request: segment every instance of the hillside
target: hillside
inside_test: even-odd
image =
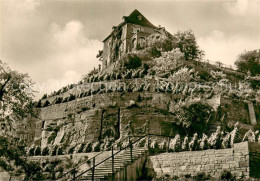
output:
[[[182,135],[191,135],[196,132],[209,134],[215,130],[214,125],[223,124],[223,130],[231,130],[236,121],[247,125],[251,125],[248,104],[253,103],[257,122],[260,118],[259,111],[259,79],[231,69],[224,68],[197,60],[185,60],[184,54],[177,49],[166,51],[163,44],[167,39],[161,38],[146,48],[128,54],[124,57],[103,70],[93,70],[76,85],[70,85],[40,100],[38,104],[41,119],[37,121],[37,130],[33,147],[49,148],[49,150],[61,148],[64,153],[85,152],[90,145],[101,144],[101,150],[106,145],[129,134],[143,134],[148,132],[157,134],[172,135],[178,133]],[[207,110],[198,124],[188,119],[186,111],[191,105],[203,106]],[[155,57],[154,46],[159,53]],[[212,130],[208,131],[209,126]],[[252,126],[244,127],[252,128]]]

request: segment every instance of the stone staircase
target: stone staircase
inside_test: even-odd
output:
[[[121,171],[123,169],[130,164],[141,157],[144,156],[147,151],[147,148],[133,148],[132,151],[132,160],[131,157],[131,153],[130,148],[126,148],[128,149],[122,151],[117,154],[114,155],[114,174]],[[95,168],[94,179],[95,180],[113,180],[112,167],[112,158],[111,158],[106,161],[102,163]],[[77,178],[77,180],[92,180],[92,171],[90,171]],[[98,164],[97,162],[96,166]]]

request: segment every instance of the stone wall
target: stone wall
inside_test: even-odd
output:
[[[255,177],[259,177],[259,165],[260,143],[254,143],[242,142],[234,145],[234,148],[226,149],[212,150],[194,151],[190,151],[175,153],[165,153],[153,156],[150,156],[150,161],[152,162],[153,168],[158,178],[163,177],[166,175],[170,175],[172,177],[177,176],[179,177],[187,175],[195,176],[199,173],[203,172],[212,176],[210,177],[218,178],[223,171],[224,170],[230,171],[234,175],[238,178],[245,177],[243,178]]]
[[[106,151],[104,152],[100,152],[82,153],[72,154],[66,155],[48,156],[35,156],[29,157],[29,160],[32,161],[36,161],[40,163],[42,166],[42,163],[47,163],[55,161],[61,161],[61,164],[57,166],[56,167],[56,168],[60,166],[61,165],[65,168],[67,163],[71,162],[73,166],[81,165],[77,168],[78,173],[82,172],[88,169],[93,165],[92,159],[95,155],[96,156],[95,159],[96,163],[98,163],[102,161],[108,157],[111,156],[111,151]],[[65,173],[71,169],[72,169],[70,166],[69,168],[65,169],[63,173]]]
[[[249,159],[250,163],[249,161],[250,169],[250,176],[257,178],[260,178],[260,145],[259,141],[258,143],[256,142],[254,142],[249,144]]]
[[[220,117],[222,117],[224,116],[225,121],[232,121],[236,122],[238,121],[242,123],[248,124],[252,124],[250,122],[249,110],[248,107],[248,103],[242,101],[234,100],[227,98],[221,97],[220,103],[221,101],[221,108],[220,106],[221,113]]]
[[[131,92],[126,93],[114,93],[100,94],[77,99],[69,102],[52,105],[41,109],[40,115],[41,119],[38,121],[36,130],[35,139],[36,143],[41,142],[41,149],[49,145],[58,145],[66,143],[71,146],[75,146],[82,143],[91,142],[95,142],[100,138],[102,139],[109,135],[113,137],[126,136],[128,130],[125,129],[130,120],[133,122],[133,126],[136,134],[146,133],[147,130],[142,129],[148,120],[150,122],[149,127],[150,133],[160,134],[164,133],[166,134],[170,132],[168,126],[164,126],[173,119],[172,115],[165,115],[165,112],[170,111],[174,108],[174,98],[181,96],[167,93]],[[54,133],[55,129],[59,132]]]

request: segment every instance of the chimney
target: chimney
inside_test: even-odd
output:
[[[127,19],[127,16],[123,16],[122,18],[124,21],[124,23]]]

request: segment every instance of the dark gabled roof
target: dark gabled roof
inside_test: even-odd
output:
[[[125,17],[125,18],[128,24],[129,23],[136,24],[138,25],[145,26],[153,28],[156,28],[156,26],[155,26],[148,20],[136,9],[127,17]],[[141,16],[142,18],[140,21],[138,18],[138,16]]]
[[[118,29],[124,25],[124,24],[129,23],[130,23],[143,26],[154,28],[156,28],[156,26],[155,26],[148,20],[136,9],[128,16],[123,16],[124,21],[121,23],[115,28],[114,29],[110,35],[109,33],[109,36],[104,39],[103,42],[107,40],[111,35],[115,29]],[[138,19],[138,16],[141,16],[141,20]]]

